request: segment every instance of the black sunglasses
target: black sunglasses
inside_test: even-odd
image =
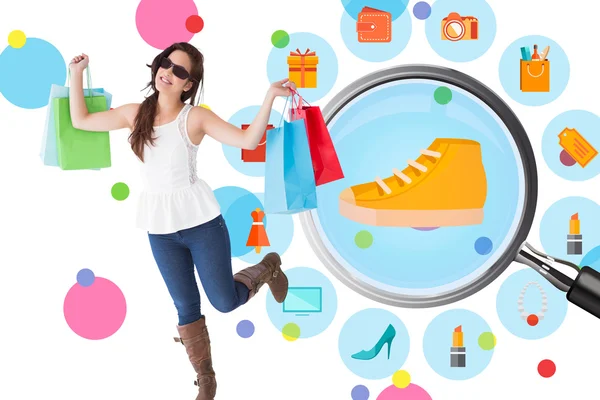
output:
[[[173,66],[173,74],[178,78],[184,80],[190,78],[190,73],[183,67],[179,65],[175,64],[169,59],[165,57],[166,58],[162,58],[160,66],[161,67],[165,69],[169,69]],[[190,79],[193,80],[195,79]]]

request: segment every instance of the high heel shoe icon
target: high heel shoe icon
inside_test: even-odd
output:
[[[381,337],[372,349],[368,350],[363,350],[352,355],[351,358],[359,360],[370,360],[376,357],[380,352],[386,342],[388,346],[387,356],[388,360],[390,357],[391,345],[394,338],[395,338],[396,332],[395,328],[390,323]]]

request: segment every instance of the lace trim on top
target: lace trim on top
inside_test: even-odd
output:
[[[178,124],[178,129],[187,148],[189,178],[190,184],[194,184],[197,180],[197,170],[196,172],[197,157],[196,159],[198,146],[193,144],[190,139],[188,134],[187,125],[188,116],[192,106],[188,104],[186,104],[185,108],[182,112],[179,119]]]

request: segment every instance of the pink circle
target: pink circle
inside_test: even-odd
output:
[[[560,157],[560,162],[564,165],[568,167],[572,166],[576,164],[576,160],[571,157],[565,150],[562,150],[559,157]]]
[[[412,383],[403,389],[401,389],[393,385],[386,388],[377,396],[377,400],[431,400],[431,396],[421,387]]]
[[[177,42],[188,42],[195,35],[186,28],[186,21],[189,16],[198,14],[197,8],[193,0],[172,0],[168,2],[164,0],[142,0],[138,6],[136,13],[136,25],[139,33],[144,41],[155,48],[162,50]]]
[[[414,384],[410,384],[406,388],[402,389],[392,385],[383,390],[377,398],[377,400],[432,400],[431,396],[423,389],[419,386]]]
[[[65,319],[70,328],[78,335],[84,338],[92,340],[104,339],[112,335],[119,330],[123,323],[126,315],[126,301],[124,295],[117,285],[107,279],[96,277],[92,285],[85,287],[77,283],[71,287],[65,298],[64,305],[64,313]]]

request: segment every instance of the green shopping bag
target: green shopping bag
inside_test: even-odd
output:
[[[53,105],[56,131],[57,151],[59,165],[62,170],[74,170],[107,168],[111,166],[110,140],[109,131],[103,132],[93,132],[80,130],[73,127],[71,120],[69,98],[53,98]],[[84,98],[89,113],[108,111],[106,96],[95,94],[90,91],[91,95]],[[88,76],[88,87],[90,87],[89,74]]]

